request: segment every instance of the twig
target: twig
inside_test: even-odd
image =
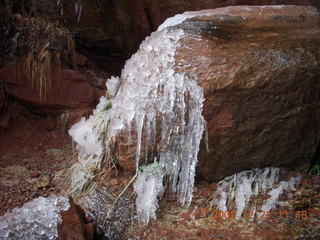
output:
[[[110,215],[113,210],[115,206],[115,205],[120,198],[123,194],[128,188],[132,183],[134,181],[138,174],[138,170],[136,173],[126,186],[121,192],[116,199],[112,205],[108,212],[108,216],[106,220],[105,220],[103,225],[104,225],[106,221],[110,216]]]

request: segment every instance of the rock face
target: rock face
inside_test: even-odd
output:
[[[0,86],[0,111],[2,109],[5,104],[6,97],[5,94],[4,87],[2,86]]]
[[[100,64],[106,69],[110,68],[110,62],[115,63],[122,62],[136,51],[141,41],[152,32],[156,30],[161,23],[167,18],[186,11],[195,11],[203,9],[210,9],[235,5],[273,5],[280,4],[303,5],[308,5],[320,8],[319,0],[245,0],[231,0],[227,1],[213,0],[191,0],[187,1],[173,0],[120,0],[100,1],[92,0],[82,1],[78,0],[72,1],[54,2],[47,0],[17,0],[12,3],[12,12],[24,15],[42,17],[54,21],[58,21],[62,23],[75,33],[78,51]],[[76,4],[82,7],[81,13],[75,11]]]
[[[89,80],[82,75],[80,73],[70,69],[61,69],[56,73],[52,82],[52,86],[50,94],[45,98],[40,98],[38,91],[31,86],[31,80],[25,75],[22,67],[18,64],[14,65],[8,65],[0,70],[0,78],[6,81],[6,92],[27,104],[34,109],[39,109],[43,112],[55,112],[70,109],[86,109],[93,106],[95,100],[95,92],[90,83]]]
[[[58,227],[58,240],[92,240],[94,237],[94,231],[93,224],[91,223],[87,223],[87,225],[84,221],[84,213],[80,207],[75,204],[71,198],[69,198],[70,203],[70,207],[67,211],[63,212],[61,212],[62,222]]]
[[[204,88],[205,100],[203,113],[208,125],[208,140],[210,152],[206,152],[204,140],[199,155],[199,162],[197,168],[198,174],[209,180],[218,180],[224,177],[245,169],[269,166],[282,166],[292,168],[305,168],[309,165],[320,139],[319,109],[320,105],[320,73],[319,69],[320,55],[320,39],[319,16],[317,10],[311,7],[283,6],[273,7],[230,7],[203,11],[207,16],[199,16],[188,20],[177,26],[191,33],[182,40],[180,48],[176,54],[176,67],[177,71],[185,72],[191,76],[197,75],[198,83]]]

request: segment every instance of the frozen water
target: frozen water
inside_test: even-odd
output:
[[[53,196],[48,198],[40,197],[33,200],[25,204],[20,208],[16,208],[0,217],[0,239],[3,240],[25,240],[48,239],[56,239],[58,236],[58,231],[57,229],[58,225],[62,220],[60,215],[60,211],[64,211],[68,210],[70,206],[68,197],[59,195],[61,196]]]
[[[101,143],[98,138],[98,135],[95,128],[94,127],[94,118],[92,115],[87,121],[84,117],[77,123],[74,125],[72,127],[69,131],[69,133],[78,144],[77,149],[79,152],[80,156],[84,155],[85,154],[101,154],[102,152],[102,147]]]
[[[265,212],[269,211],[275,207],[278,202],[278,200],[282,193],[286,191],[294,191],[295,189],[295,185],[296,185],[300,182],[301,178],[298,176],[294,177],[292,177],[288,180],[290,181],[282,181],[280,182],[278,187],[274,189],[272,189],[269,193],[270,197],[264,204],[261,208],[261,210],[263,210]]]
[[[79,152],[79,161],[74,167],[71,187],[80,190],[86,185],[82,182],[93,179],[95,173],[99,171],[99,162],[103,159],[113,159],[112,150],[119,134],[127,137],[126,141],[131,142],[131,134],[136,135],[136,154],[135,159],[137,172],[141,163],[153,163],[155,158],[164,169],[164,179],[168,180],[169,191],[175,194],[182,205],[189,206],[192,199],[195,171],[200,142],[204,131],[205,121],[202,115],[202,109],[204,100],[203,89],[197,85],[197,79],[182,72],[175,72],[175,53],[180,44],[180,38],[186,34],[182,29],[164,29],[153,33],[142,42],[138,51],[126,62],[120,78],[111,78],[109,88],[116,95],[110,100],[111,108],[105,111],[99,106],[88,120],[82,120],[71,128],[69,133],[77,144]],[[147,194],[157,197],[160,178],[146,177],[144,173],[139,173],[138,179],[139,183],[144,179],[149,183],[137,188],[138,199],[144,199]],[[154,201],[147,206],[151,209],[138,210],[139,218],[144,222],[154,217],[156,202]],[[122,83],[118,90],[118,82]],[[101,101],[99,105],[105,105]]]
[[[106,86],[109,93],[113,96],[115,96],[118,89],[119,89],[120,83],[120,79],[117,77],[112,76],[106,83]]]
[[[267,193],[270,197],[261,207],[261,211],[269,211],[277,205],[280,195],[286,191],[295,190],[295,185],[300,182],[300,177],[292,177],[287,181],[279,181],[279,168],[268,167],[268,168],[243,171],[225,178],[218,183],[218,188],[211,203],[212,205],[216,205],[219,210],[226,211],[233,202],[237,210],[236,214],[237,218],[241,217],[243,212],[248,205],[252,197],[261,194]],[[257,206],[252,206],[253,210],[257,209]]]
[[[182,14],[178,14],[165,20],[158,28],[158,31],[160,31],[168,27],[174,26],[179,24],[183,22],[189,18],[191,18],[195,16],[187,12],[186,12]]]
[[[149,221],[149,219],[156,219],[156,215],[155,213],[158,207],[158,197],[162,196],[164,190],[163,181],[164,171],[163,167],[159,164],[155,162],[155,163],[142,167],[141,171],[134,185],[134,189],[137,195],[136,201],[136,205],[138,216],[138,220],[141,225],[146,225]]]

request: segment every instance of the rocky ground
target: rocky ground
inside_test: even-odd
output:
[[[57,128],[58,124],[53,117],[45,117],[32,113],[17,103],[10,106],[14,109],[8,129],[0,129],[0,215],[11,209],[20,206],[24,203],[38,196],[48,196],[49,194],[58,192],[59,190],[54,184],[54,177],[72,164],[73,160],[72,143],[70,137]]]
[[[279,208],[273,212],[260,223],[252,219],[249,215],[244,216],[240,219],[218,219],[214,211],[207,208],[205,203],[208,196],[216,186],[204,182],[196,184],[194,198],[191,207],[188,209],[181,208],[175,201],[162,201],[160,207],[158,220],[152,220],[147,228],[142,228],[135,233],[141,239],[190,239],[199,239],[250,240],[259,239],[263,240],[276,239],[296,239],[303,240],[320,239],[320,206],[319,202],[320,192],[319,177],[315,177],[313,180],[309,177],[305,177],[298,190],[290,200],[286,201],[287,205]],[[280,211],[288,211],[288,217],[280,214]],[[306,213],[305,217],[302,213]]]
[[[247,217],[236,220],[229,219],[225,220],[219,219],[214,215],[214,210],[210,210],[205,203],[217,185],[206,182],[198,182],[195,187],[194,198],[190,208],[186,209],[179,206],[176,201],[164,198],[160,205],[157,220],[152,220],[148,227],[134,226],[134,231],[128,239],[236,239],[297,239],[301,240],[320,239],[320,178],[316,176],[305,176],[297,191],[287,204],[273,212],[266,221],[259,223]],[[0,130],[0,215],[15,207],[18,207],[34,198],[41,196],[47,196],[61,191],[61,185],[56,184],[55,179],[63,174],[68,167],[75,161],[76,156],[73,152],[71,140],[66,133],[60,130],[54,118],[41,116],[25,110],[23,106],[16,103],[12,106],[17,111],[12,115],[9,128]],[[289,214],[288,218],[279,215],[279,210],[288,210]],[[72,228],[64,227],[64,234],[79,234],[69,230]],[[73,208],[71,212],[76,216],[77,211]],[[68,224],[75,224],[69,217]],[[303,210],[308,215],[303,215]],[[92,222],[90,226],[92,230]],[[89,227],[85,224],[83,226]]]

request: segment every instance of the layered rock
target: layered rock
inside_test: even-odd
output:
[[[210,9],[235,5],[273,5],[277,4],[308,5],[320,8],[319,0],[266,0],[262,1],[256,0],[233,0],[225,1],[213,0],[209,1],[205,0],[192,0],[188,1],[170,0],[142,0],[98,1],[92,0],[82,1],[78,0],[72,1],[62,1],[54,2],[46,0],[18,0],[12,3],[12,11],[19,14],[40,17],[54,21],[59,21],[70,29],[75,35],[77,43],[77,50],[84,54],[105,68],[110,68],[110,62],[116,63],[118,62],[123,63],[123,61],[136,51],[141,41],[152,32],[156,30],[161,23],[167,18],[186,11],[195,11],[203,9]],[[81,12],[74,10],[81,8]]]
[[[0,78],[4,79],[6,83],[6,92],[27,104],[32,108],[44,112],[52,113],[59,111],[64,111],[68,109],[87,109],[93,106],[96,99],[95,92],[91,85],[89,80],[78,72],[70,69],[59,69],[54,75],[50,92],[47,97],[40,97],[38,90],[34,87],[32,85],[31,81],[25,72],[23,65],[16,64],[14,65],[8,65],[0,70]]]
[[[305,168],[309,165],[320,138],[319,112],[320,102],[319,89],[320,91],[319,58],[320,41],[319,14],[315,9],[310,7],[284,6],[272,7],[231,7],[197,12],[198,16],[190,19],[177,26],[190,33],[181,42],[181,46],[176,55],[176,70],[197,76],[198,82],[204,89],[205,100],[203,113],[208,125],[208,142],[210,151],[206,152],[204,140],[199,155],[198,174],[210,180],[217,180],[242,170],[258,167],[273,166],[282,166],[292,168]]]
[[[203,138],[198,156],[197,175],[211,181],[219,180],[242,170],[269,166],[286,167],[293,169],[308,169],[320,139],[319,111],[320,103],[319,92],[320,88],[319,63],[320,30],[318,25],[319,17],[317,10],[310,7],[286,6],[275,6],[273,7],[232,7],[188,13],[180,18],[186,21],[177,22],[173,29],[183,29],[185,33],[180,41],[180,45],[175,54],[175,71],[197,79],[199,85],[203,88],[205,98],[203,114],[207,122],[207,134]],[[135,171],[135,142],[129,146],[119,136],[118,143],[119,162],[123,169]]]

